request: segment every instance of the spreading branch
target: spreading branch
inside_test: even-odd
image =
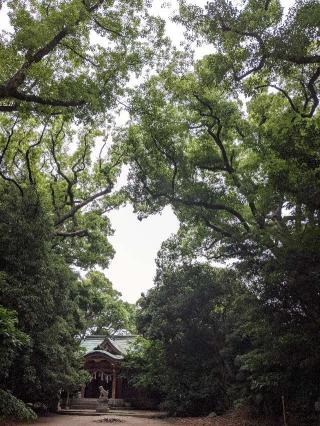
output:
[[[18,122],[18,118],[16,117],[11,128],[9,132],[7,132],[7,139],[3,150],[1,154],[0,155],[0,176],[6,181],[16,186],[16,187],[19,191],[21,195],[22,197],[24,193],[22,188],[18,181],[9,176],[7,176],[3,169],[3,164],[2,164],[6,153],[11,143],[14,132],[14,130]]]
[[[98,27],[107,32],[109,32],[119,37],[123,37],[123,36],[120,31],[115,30],[106,26],[100,22],[97,18],[94,18],[94,21]]]
[[[250,228],[248,224],[242,215],[237,211],[231,207],[228,206],[224,204],[218,203],[210,203],[205,201],[199,200],[190,200],[173,197],[171,201],[175,204],[180,204],[185,205],[191,207],[202,207],[208,210],[213,211],[225,211],[227,212],[238,219],[246,230],[246,231],[250,231]]]
[[[35,143],[30,145],[27,150],[25,154],[27,168],[28,170],[28,174],[30,183],[33,184],[35,183],[32,173],[31,165],[30,160],[30,156],[31,150],[40,145],[43,139],[47,126],[47,124],[46,123],[43,127],[42,131],[39,138],[38,139]]]
[[[202,219],[206,226],[225,237],[231,238],[233,237],[231,233],[212,223],[208,220],[203,218],[204,219]]]
[[[313,104],[311,109],[309,113],[307,113],[301,112],[292,99],[286,90],[283,89],[276,85],[272,84],[267,84],[256,86],[256,89],[268,88],[269,87],[273,88],[280,92],[288,101],[290,105],[292,110],[297,114],[298,114],[303,118],[311,118],[313,115],[319,103],[319,100],[316,93],[312,81],[310,86],[312,89]],[[320,75],[320,68],[319,66],[318,71],[314,77],[318,78]]]
[[[35,53],[28,51],[25,57],[25,61],[22,65],[5,83],[0,85],[0,99],[10,98],[22,101],[46,105],[68,107],[80,106],[86,103],[82,100],[69,100],[47,99],[40,96],[25,93],[18,90],[25,83],[29,69],[35,64],[40,62],[44,58],[55,50],[68,35],[72,33],[77,26],[86,18],[86,14],[80,14],[73,24],[66,25],[50,40],[42,47],[38,49]],[[91,6],[86,0],[83,3],[88,13],[93,13],[103,4],[104,0],[99,0]],[[12,106],[1,106],[0,111],[13,111],[16,105]]]
[[[237,74],[235,71],[233,72],[235,80],[239,82],[248,76],[263,69],[268,59],[280,61],[286,61],[297,65],[320,64],[320,54],[310,55],[297,55],[289,53],[280,52],[276,49],[269,51],[266,48],[265,42],[262,35],[254,31],[244,31],[237,28],[226,22],[223,17],[219,14],[218,19],[220,23],[220,30],[224,33],[232,33],[241,37],[254,39],[259,45],[257,55],[261,57],[257,59],[258,63],[257,64],[241,74]],[[264,7],[265,11],[267,11],[271,1],[266,0]]]
[[[70,238],[79,237],[88,237],[89,235],[89,234],[88,230],[84,229],[81,229],[81,230],[66,232],[68,231],[58,231],[54,232],[53,236],[56,237],[60,237],[67,238],[72,237]]]
[[[209,110],[209,114],[205,114],[206,117],[210,117],[214,120],[217,127],[216,133],[213,131],[214,127],[213,125],[207,125],[207,133],[211,136],[215,143],[218,147],[220,151],[225,170],[231,177],[236,187],[242,192],[242,185],[240,180],[237,175],[235,170],[232,165],[232,161],[230,160],[221,137],[221,133],[223,128],[220,118],[215,114],[211,105],[209,102],[199,96],[198,94],[194,93],[194,95],[199,102],[203,106]],[[247,196],[249,206],[253,215],[257,219],[258,217],[257,210],[254,201]],[[201,111],[199,115],[204,115]],[[261,226],[260,220],[258,220]]]
[[[16,117],[11,128],[9,132],[7,132],[7,140],[3,150],[1,154],[0,155],[0,165],[1,165],[5,155],[7,151],[12,140],[13,134],[14,134],[14,130],[18,122],[18,118]]]
[[[62,216],[55,221],[55,227],[59,226],[76,215],[77,212],[92,202],[101,197],[108,194],[112,191],[113,187],[113,183],[110,183],[106,188],[92,195],[85,200],[79,203],[74,205],[74,207],[70,209],[67,213]]]

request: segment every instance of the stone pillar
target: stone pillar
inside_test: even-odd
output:
[[[117,377],[115,365],[113,365],[112,384],[112,399],[116,399],[116,389]]]

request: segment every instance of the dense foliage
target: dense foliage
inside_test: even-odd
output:
[[[178,268],[166,269],[159,272],[155,281],[155,287],[139,301],[140,310],[137,320],[139,331],[148,339],[133,349],[127,357],[126,366],[134,384],[158,393],[165,402],[165,408],[176,414],[200,414],[214,410],[221,413],[230,406],[227,383],[231,381],[229,362],[222,354],[225,343],[226,315],[231,305],[237,286],[236,274],[223,269],[214,269],[206,265],[183,266]],[[139,366],[139,359],[145,360]]]
[[[88,0],[48,1],[13,1],[3,2],[8,8],[9,23],[6,31],[2,31],[0,52],[2,81],[0,87],[1,111],[6,112],[18,111],[37,112],[41,114],[56,113],[84,118],[90,121],[106,114],[111,107],[115,105],[115,100],[122,92],[130,72],[139,72],[143,63],[150,60],[153,54],[150,48],[150,42],[157,46],[163,30],[160,20],[148,15],[146,4],[143,0],[122,1]]]

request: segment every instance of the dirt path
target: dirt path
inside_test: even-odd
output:
[[[144,418],[124,416],[117,416],[112,414],[107,416],[87,416],[65,415],[56,415],[39,419],[38,421],[32,424],[32,426],[100,426],[109,425],[109,424],[122,426],[120,425],[129,426],[129,425],[136,426],[167,426],[172,424],[162,420]],[[24,423],[17,424],[12,424],[12,426],[30,426],[30,424]],[[112,418],[114,421],[110,422]],[[108,421],[104,419],[110,419]]]

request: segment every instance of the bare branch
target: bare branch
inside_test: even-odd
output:
[[[266,56],[264,55],[262,55],[260,59],[258,64],[245,72],[239,75],[235,71],[233,72],[235,80],[239,82],[240,81],[251,74],[260,70],[264,67],[266,60]]]
[[[316,55],[298,56],[291,55],[287,56],[283,56],[285,57],[279,56],[279,59],[283,59],[297,64],[300,65],[310,64],[315,63],[320,63],[320,55]]]
[[[27,167],[28,170],[29,180],[31,184],[34,184],[34,180],[32,174],[31,166],[30,161],[30,153],[32,149],[41,144],[42,141],[47,127],[47,122],[43,127],[42,131],[38,140],[38,141],[33,144],[30,145],[27,150],[25,154]]]
[[[2,162],[7,150],[8,150],[10,144],[13,136],[15,127],[18,122],[18,118],[16,117],[14,122],[8,134],[7,141],[5,146],[0,156],[0,166]]]
[[[0,111],[3,112],[13,112],[18,110],[18,106],[17,104],[14,104],[10,105],[0,105]]]
[[[196,167],[201,170],[209,171],[214,172],[227,172],[227,169],[221,165],[212,166],[210,165],[201,165],[197,164]]]
[[[169,153],[161,144],[157,139],[156,137],[152,136],[152,139],[156,147],[161,154],[172,164],[173,168],[173,173],[171,181],[171,185],[172,195],[174,195],[175,191],[175,181],[177,176],[178,170],[178,165],[173,153]]]
[[[52,235],[55,237],[61,237],[65,238],[72,237],[88,237],[89,235],[89,234],[88,230],[84,229],[83,230],[71,231],[70,232],[66,231],[57,231]]]
[[[229,232],[221,228],[214,224],[212,224],[209,220],[202,218],[204,219],[202,219],[206,226],[215,231],[216,232],[220,233],[221,235],[225,237],[232,238],[232,234]]]
[[[92,60],[92,59],[85,55],[84,55],[76,50],[76,49],[69,45],[65,43],[61,43],[61,45],[67,49],[71,50],[72,52],[85,61],[90,63],[93,66],[97,68],[100,66]]]
[[[94,22],[95,22],[97,26],[104,30],[104,31],[109,32],[120,37],[123,37],[122,33],[111,28],[107,27],[100,22],[97,18],[94,18]]]
[[[95,200],[103,196],[108,194],[112,191],[113,185],[114,184],[109,184],[105,189],[98,192],[92,195],[85,200],[78,204],[74,205],[75,206],[68,211],[70,212],[68,212],[61,217],[56,220],[55,225],[56,226],[58,226],[62,224],[69,219],[74,217],[77,212]]]
[[[288,101],[293,111],[298,114],[303,118],[311,118],[313,115],[316,109],[319,102],[318,98],[313,86],[313,84],[311,81],[311,86],[314,91],[314,100],[313,105],[309,113],[304,113],[300,112],[296,105],[294,103],[289,94],[283,89],[273,84],[268,84],[257,86],[256,85],[256,89],[271,87],[281,92]],[[316,78],[320,76],[320,68],[319,66],[318,71],[316,74],[318,74]]]
[[[23,190],[22,188],[18,182],[14,179],[5,175],[0,168],[0,175],[4,180],[9,182],[15,185],[18,189],[22,197],[24,194]]]
[[[107,137],[106,139],[102,146],[100,150],[98,159],[99,165],[99,169],[101,172],[102,166],[102,154],[103,150],[105,147],[107,143]]]
[[[309,113],[311,118],[312,117],[319,103],[319,101],[317,93],[314,85],[316,81],[320,76],[320,68],[319,66],[311,78],[308,84],[308,88],[311,94],[312,100],[313,98],[313,104],[310,113]]]
[[[25,93],[14,90],[15,91],[11,91],[11,93],[10,97],[27,102],[50,106],[72,107],[79,106],[83,106],[86,102],[83,100],[65,100],[53,99],[43,98],[39,96],[26,94]]]
[[[54,183],[50,182],[50,189],[52,204],[55,210],[55,212],[59,220],[60,215],[59,217],[59,210],[56,202],[56,198],[53,184]]]
[[[249,226],[243,216],[233,208],[221,203],[210,203],[205,201],[199,200],[187,200],[173,197],[172,200],[173,203],[180,204],[193,207],[202,207],[212,211],[225,211],[236,217],[241,223],[248,232],[250,230]]]

